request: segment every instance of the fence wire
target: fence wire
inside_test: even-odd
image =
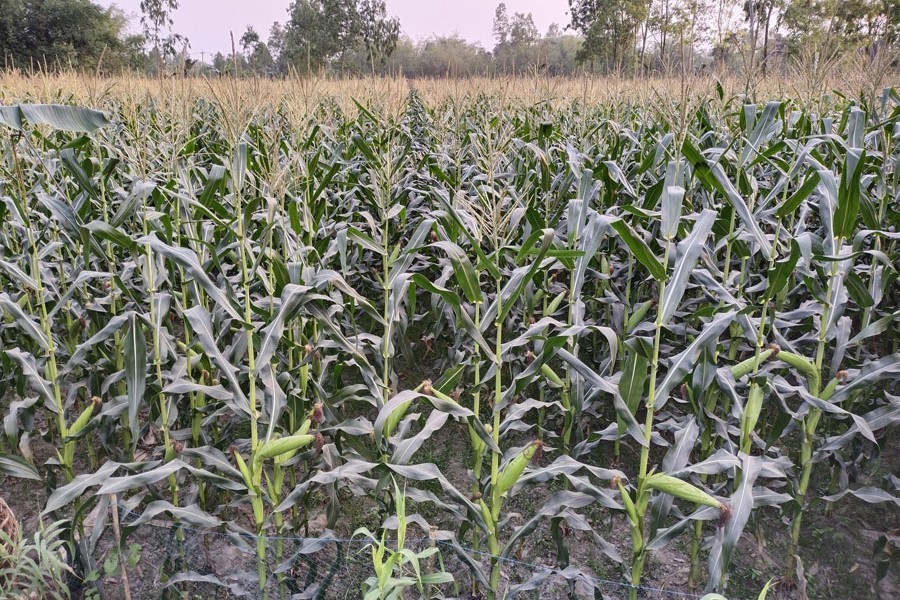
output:
[[[374,574],[370,540],[366,538],[302,537],[281,536],[265,538],[265,594],[258,583],[257,537],[250,535],[173,525],[150,523],[141,526],[139,558],[128,572],[132,598],[226,599],[267,598],[296,600],[342,599],[361,598],[366,580]],[[501,563],[501,597],[524,600],[587,599],[617,600],[628,598],[632,586],[627,582],[591,576],[578,564],[561,570],[551,565],[506,558]],[[460,550],[488,571],[491,557],[489,553],[430,539],[405,539],[404,547],[418,553],[433,545],[439,550],[420,564],[422,574],[444,571],[452,575],[454,582],[427,587],[422,593],[413,585],[403,597],[456,598],[475,600],[485,598],[483,587],[476,584],[469,565],[459,557]],[[698,594],[638,585],[638,598],[665,600],[698,599]],[[396,549],[396,540],[384,540],[389,549]],[[404,566],[404,575],[411,575],[412,567]]]

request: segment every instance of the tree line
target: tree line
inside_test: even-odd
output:
[[[198,57],[191,50],[190,41],[176,32],[172,16],[180,0],[141,0],[141,32],[130,33],[126,15],[116,7],[103,8],[89,0],[4,0],[0,20],[0,52],[7,68],[54,70],[66,68],[115,72],[231,74],[276,77],[293,73],[347,75],[382,74],[429,77],[537,73],[569,76],[583,72],[637,74],[716,70],[777,72],[794,58],[809,55],[821,60],[847,52],[894,53],[900,40],[900,0],[568,0],[568,21],[539,32],[530,13],[512,12],[501,1],[493,18],[494,47],[488,49],[452,33],[415,42],[403,34],[400,21],[389,14],[384,0],[296,0],[289,5],[284,23],[275,22],[264,35],[250,27],[236,36],[233,52]]]

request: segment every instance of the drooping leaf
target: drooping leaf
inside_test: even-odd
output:
[[[189,249],[170,246],[157,238],[154,232],[149,235],[138,239],[136,243],[143,245],[149,245],[153,251],[161,254],[172,260],[186,271],[188,275],[198,282],[212,299],[236,321],[243,322],[244,318],[224,291],[212,281],[197,259],[196,254]]]
[[[728,517],[724,524],[718,531],[715,541],[709,555],[708,564],[709,579],[707,585],[707,591],[711,592],[719,588],[723,577],[731,563],[732,556],[741,535],[753,509],[754,503],[753,486],[760,471],[760,461],[755,457],[743,455],[742,459],[741,482],[731,497],[728,503],[729,507]]]
[[[0,473],[12,477],[42,481],[44,480],[32,464],[18,457],[5,454],[0,454]]]
[[[676,388],[695,365],[703,348],[707,345],[715,342],[719,336],[734,320],[737,313],[733,311],[718,313],[710,322],[705,325],[700,333],[686,349],[671,359],[664,378],[657,388],[657,394],[654,406],[658,409],[665,405],[670,391]]]
[[[477,274],[474,268],[461,248],[452,242],[444,241],[439,241],[431,244],[431,246],[439,248],[445,252],[449,258],[451,262],[456,280],[469,302],[474,303],[479,303],[483,301],[482,293]]]
[[[665,325],[674,314],[680,302],[686,291],[687,284],[696,263],[704,249],[708,235],[711,231],[716,215],[715,211],[706,208],[700,214],[690,235],[677,245],[678,255],[673,272],[667,283],[660,317],[660,321]]]
[[[250,409],[249,402],[244,393],[237,378],[235,366],[229,362],[219,348],[216,340],[217,336],[213,333],[213,325],[211,316],[203,307],[198,305],[189,309],[184,313],[204,351],[227,379],[234,399],[233,406],[248,416],[250,415]]]
[[[658,282],[666,279],[666,268],[653,253],[647,245],[625,221],[619,219],[611,221],[610,225],[616,232],[628,247],[632,254],[650,273]]]
[[[47,125],[55,129],[79,132],[90,133],[109,124],[107,117],[102,112],[91,109],[73,106],[53,104],[20,104],[16,106],[6,106],[0,107],[0,122],[17,130],[22,130],[25,122],[35,125]]]

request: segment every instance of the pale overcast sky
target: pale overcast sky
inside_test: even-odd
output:
[[[174,16],[174,31],[188,37],[191,43],[191,53],[230,51],[229,31],[233,31],[237,42],[247,25],[252,25],[263,38],[267,37],[270,25],[276,21],[284,23],[291,0],[181,0],[179,9]],[[398,17],[405,33],[415,40],[423,39],[435,34],[450,34],[455,32],[469,40],[478,42],[487,49],[493,48],[492,27],[494,12],[501,0],[386,0],[389,15]],[[563,26],[568,23],[568,0],[505,0],[509,12],[531,12],[538,30],[543,34],[549,25],[554,22]],[[131,17],[134,32],[140,31],[140,0],[94,0],[102,5],[116,4]]]

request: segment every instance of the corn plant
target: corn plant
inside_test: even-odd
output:
[[[394,480],[395,516],[397,522],[395,549],[389,548],[385,540],[388,530],[383,531],[381,537],[377,539],[367,528],[360,528],[354,532],[354,536],[361,535],[371,539],[372,564],[374,575],[363,583],[363,597],[372,600],[385,600],[404,597],[405,590],[415,587],[420,597],[428,597],[428,589],[432,586],[453,582],[452,575],[440,569],[432,572],[423,573],[424,567],[430,563],[439,552],[435,545],[418,552],[405,547],[407,527],[405,497]]]
[[[518,86],[444,89],[374,80],[354,88],[354,98],[293,82],[214,81],[201,90],[190,81],[127,85],[104,94],[56,98],[11,78],[3,102],[45,99],[61,103],[0,106],[0,405],[3,415],[0,473],[45,483],[44,514],[64,521],[75,574],[99,572],[106,522],[86,515],[129,512],[126,535],[153,520],[168,519],[179,544],[163,575],[172,588],[194,578],[183,543],[190,527],[221,532],[254,559],[259,596],[309,594],[289,573],[311,550],[288,553],[285,538],[363,534],[371,541],[373,577],[361,585],[367,597],[480,593],[509,598],[561,576],[570,585],[595,579],[570,549],[586,541],[637,594],[653,580],[653,552],[683,541],[691,588],[726,595],[745,531],[786,547],[781,586],[801,584],[807,513],[837,510],[846,495],[874,504],[897,504],[891,480],[862,483],[898,420],[897,272],[898,96],[809,95],[766,102],[728,84],[689,83],[632,101],[619,88],[591,102],[589,90],[534,102]],[[536,569],[521,582],[504,575],[535,538],[551,543],[553,568]],[[420,553],[405,546],[405,526],[415,522],[434,543]],[[442,559],[453,552],[468,572],[450,579]],[[227,573],[201,577],[229,586]],[[780,515],[790,530],[770,528]],[[461,467],[446,468],[443,450]]]

